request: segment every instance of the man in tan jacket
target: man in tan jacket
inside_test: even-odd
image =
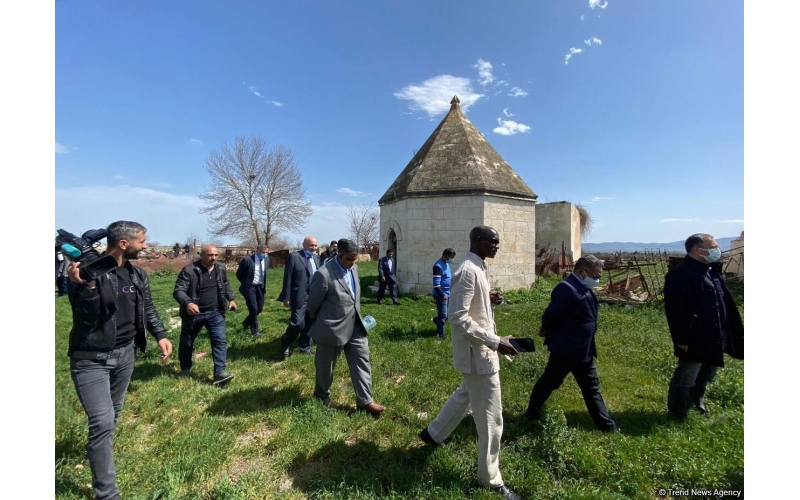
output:
[[[497,231],[489,226],[477,226],[470,233],[470,249],[465,260],[454,273],[449,301],[453,358],[454,367],[463,375],[463,382],[450,397],[439,414],[419,436],[424,442],[436,446],[448,438],[471,408],[478,436],[478,481],[484,486],[491,488],[508,500],[521,500],[520,496],[506,487],[499,470],[499,450],[503,426],[498,354],[518,354],[507,338],[498,337],[494,320],[493,307],[503,302],[502,293],[490,289],[485,258],[494,258],[498,250],[500,241]]]

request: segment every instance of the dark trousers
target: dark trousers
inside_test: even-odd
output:
[[[67,282],[69,277],[63,276],[59,276],[56,280],[57,287],[59,296],[68,295],[68,286]]]
[[[310,353],[312,341],[308,334],[311,324],[306,315],[306,303],[299,307],[292,307],[290,323],[281,338],[281,345],[283,350],[288,349],[299,335],[300,338],[298,344],[299,349]]]
[[[72,379],[79,399],[87,415],[89,427],[87,449],[87,454],[92,474],[92,486],[98,499],[118,498],[120,494],[116,480],[116,471],[113,458],[113,438],[118,419],[123,407],[125,395],[130,382],[136,357],[134,342],[127,346],[110,352],[107,359],[71,359],[70,366]]]
[[[243,293],[248,311],[249,313],[243,323],[245,327],[249,327],[253,330],[258,330],[258,316],[263,309],[264,303],[264,290],[259,286],[250,286]]]
[[[449,301],[445,301],[438,298],[435,298],[437,309],[437,316],[433,319],[437,327],[437,334],[440,338],[444,338],[445,328],[445,323],[448,318],[448,305]]]
[[[178,354],[181,370],[190,370],[193,364],[193,351],[194,343],[201,329],[205,326],[208,331],[211,345],[215,376],[222,374],[226,368],[227,347],[226,338],[226,325],[224,317],[218,309],[206,312],[201,312],[195,316],[182,317],[180,340]]]
[[[384,296],[388,284],[390,297],[394,303],[398,303],[397,286],[396,282],[387,278],[385,281],[379,281],[379,289],[377,293],[377,302],[380,303]]]
[[[718,367],[713,365],[689,361],[680,358],[669,385],[668,400],[668,413],[677,418],[685,418],[690,404],[698,406],[704,403],[704,397],[707,386],[715,377]]]
[[[608,432],[616,430],[616,424],[609,416],[603,398],[599,391],[600,385],[596,370],[594,359],[584,362],[576,362],[567,360],[551,352],[550,357],[543,373],[533,387],[530,397],[529,405],[526,413],[531,416],[538,417],[540,409],[553,392],[560,387],[568,374],[572,373],[582,393],[583,398],[590,415],[596,426],[599,430]]]

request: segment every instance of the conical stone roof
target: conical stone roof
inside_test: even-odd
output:
[[[379,201],[381,205],[412,197],[448,195],[489,194],[536,201],[537,196],[490,144],[461,111],[458,97],[454,96],[448,113]]]

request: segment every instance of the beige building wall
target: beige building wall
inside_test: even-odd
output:
[[[564,201],[560,202],[536,204],[536,241],[541,248],[549,244],[550,248],[560,252],[563,240],[567,254],[572,256],[573,262],[578,260],[581,256],[580,217],[577,207],[569,202]]]
[[[382,254],[391,247],[389,236],[393,231],[396,239],[397,274],[401,293],[429,294],[432,287],[432,267],[445,248],[450,247],[456,251],[455,266],[462,262],[469,247],[469,231],[477,225],[489,225],[496,228],[500,234],[501,244],[497,257],[488,261],[491,284],[504,289],[528,288],[534,281],[534,265],[535,221],[534,202],[503,198],[494,196],[470,195],[409,198],[380,207],[381,247]]]
[[[726,272],[731,273],[743,278],[744,274],[744,259],[743,254],[744,236],[743,231],[739,237],[731,241],[730,259],[726,268]]]

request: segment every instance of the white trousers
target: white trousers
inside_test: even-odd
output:
[[[478,482],[484,486],[497,487],[504,485],[499,468],[499,452],[503,427],[501,393],[499,373],[489,375],[463,374],[463,382],[450,397],[438,415],[428,426],[428,432],[436,442],[440,443],[447,439],[471,409],[478,436]]]

